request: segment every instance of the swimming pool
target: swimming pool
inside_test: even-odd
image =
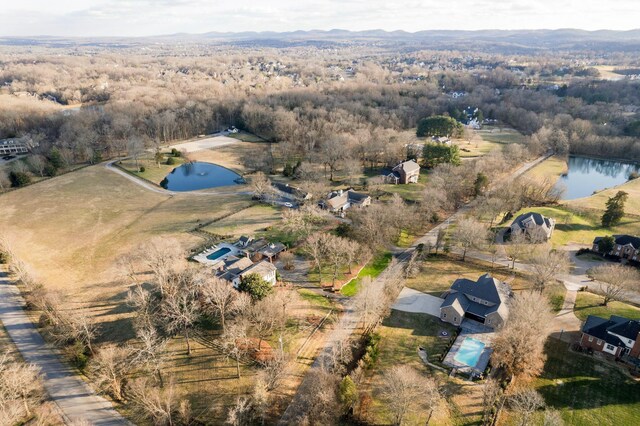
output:
[[[216,260],[227,254],[231,252],[231,249],[227,247],[223,247],[206,256],[207,259],[212,260]]]
[[[478,340],[473,338],[467,337],[462,343],[460,347],[454,357],[454,360],[461,363],[473,368],[477,364],[482,353],[485,347],[484,343]]]

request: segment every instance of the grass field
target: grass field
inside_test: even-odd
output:
[[[627,192],[629,194],[628,199],[625,205],[625,213],[637,216],[636,219],[640,222],[640,179],[634,179],[616,187],[603,190],[589,197],[576,199],[572,200],[562,201],[562,204],[575,209],[590,209],[600,211],[604,211],[606,202],[609,198],[613,196],[620,190]]]
[[[169,153],[165,153],[165,160],[159,165],[155,162],[153,153],[145,153],[138,159],[138,165],[145,168],[144,172],[139,172],[136,163],[133,159],[125,159],[116,164],[134,175],[159,185],[162,180],[175,168],[184,163],[184,159],[181,157],[173,157],[175,164],[171,165],[166,165],[166,159],[170,157]]]
[[[448,340],[439,338],[438,335],[440,331],[447,331],[451,334],[456,328],[426,314],[409,313],[392,310],[390,316],[386,318],[378,329],[381,339],[379,345],[379,357],[372,372],[368,374],[367,386],[372,394],[373,402],[370,413],[372,417],[370,424],[390,424],[391,416],[382,396],[382,386],[384,374],[389,372],[394,366],[403,365],[410,365],[427,376],[436,374],[423,364],[417,353],[418,346],[426,349],[431,361],[435,362],[439,361],[439,355],[446,350]],[[425,408],[409,413],[404,424],[411,425],[425,424],[429,410]],[[440,410],[435,413],[431,424],[447,424],[448,412]]]
[[[254,134],[243,131],[239,131],[238,133],[229,133],[227,136],[231,138],[237,139],[244,142],[267,142],[266,140]]]
[[[632,319],[640,319],[640,308],[626,303],[614,301],[608,303],[608,306],[602,306],[603,298],[601,296],[587,292],[578,292],[575,305],[574,312],[579,319],[583,321],[590,315],[593,315],[608,318],[612,315],[621,316]]]
[[[423,195],[422,194],[427,185],[426,184],[428,180],[426,170],[422,169],[417,183],[396,185],[389,184],[381,185],[380,190],[388,194],[397,194],[405,200],[412,201],[419,201],[423,199]]]
[[[269,227],[275,224],[281,220],[281,209],[268,205],[262,204],[258,204],[245,209],[203,228],[206,231],[217,235],[239,237],[243,235],[252,235],[258,231]]]
[[[531,211],[540,213],[556,220],[556,226],[551,238],[552,244],[557,247],[566,245],[569,243],[576,243],[586,245],[590,245],[595,237],[599,236],[617,234],[625,234],[640,235],[640,216],[635,216],[629,215],[624,217],[619,225],[609,228],[603,228],[600,222],[602,213],[600,211],[588,210],[574,210],[568,202],[567,205],[563,205],[555,207],[537,207],[524,209],[514,215],[516,217],[522,213]]]
[[[578,426],[587,425],[617,426],[622,425],[635,425],[640,417],[640,384],[623,374],[617,367],[603,363],[591,357],[570,352],[566,344],[554,339],[549,339],[546,349],[547,359],[542,376],[535,381],[535,386],[542,394],[550,407],[560,410],[566,424]]]
[[[201,242],[200,238],[188,233],[199,225],[238,210],[252,203],[248,196],[230,194],[223,196],[199,196],[177,195],[172,197],[151,192],[106,169],[101,165],[96,165],[15,191],[0,195],[0,228],[20,258],[32,267],[37,277],[49,287],[65,290],[69,294],[67,308],[72,309],[84,308],[99,322],[103,338],[120,340],[130,337],[129,316],[125,301],[127,286],[121,280],[122,275],[116,263],[118,256],[131,251],[154,236],[176,239],[185,251]]]
[[[354,296],[358,291],[362,278],[367,277],[374,279],[380,275],[389,264],[392,258],[392,254],[388,252],[384,252],[377,255],[360,271],[357,277],[341,288],[341,293],[346,296]]]
[[[539,180],[548,179],[552,182],[557,182],[561,175],[567,172],[567,164],[565,158],[553,156],[542,162],[527,172],[526,176]]]

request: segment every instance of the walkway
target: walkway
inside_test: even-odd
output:
[[[102,426],[111,426],[130,425],[127,421],[114,410],[110,402],[96,394],[77,374],[71,367],[64,363],[51,347],[46,343],[22,308],[25,303],[18,288],[9,280],[6,271],[0,271],[0,320],[4,325],[9,335],[26,362],[35,364],[40,370],[43,376],[44,387],[52,399],[61,410],[66,422],[81,421],[91,425]]]
[[[436,317],[440,317],[440,307],[443,303],[444,299],[427,294],[407,287],[404,287],[391,309],[413,313],[425,313]]]

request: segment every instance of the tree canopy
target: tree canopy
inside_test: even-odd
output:
[[[442,115],[437,115],[435,116],[427,117],[419,121],[416,133],[418,137],[433,136],[445,136],[449,137],[454,136],[461,136],[463,129],[463,125],[453,118]]]
[[[623,191],[619,191],[612,197],[610,197],[606,203],[606,208],[605,212],[602,217],[602,226],[609,227],[617,225],[621,220],[624,215],[624,206],[626,201],[628,197],[628,193]]]

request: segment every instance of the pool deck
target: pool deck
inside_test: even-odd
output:
[[[468,374],[472,372],[481,373],[485,370],[489,362],[490,356],[493,351],[490,347],[495,334],[494,330],[481,324],[471,320],[465,319],[461,325],[462,330],[444,359],[443,364],[456,369],[460,372]],[[484,348],[475,367],[470,367],[454,359],[464,341],[468,337],[478,340],[485,344]]]
[[[214,266],[222,262],[226,258],[230,256],[234,256],[239,253],[239,249],[233,244],[222,242],[207,249],[193,257],[194,260],[202,264],[209,266]],[[229,252],[214,260],[208,259],[207,256],[222,248],[228,248],[231,250]]]

